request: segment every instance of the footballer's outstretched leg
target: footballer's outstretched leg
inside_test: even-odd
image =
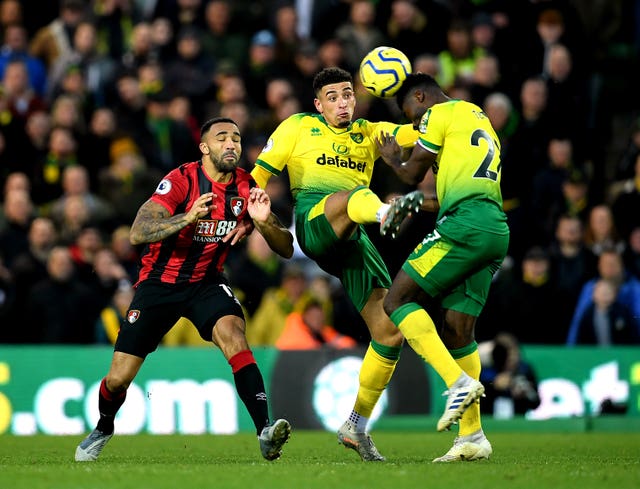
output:
[[[392,201],[388,210],[380,224],[380,233],[384,236],[391,234],[394,239],[404,219],[412,213],[418,211],[424,201],[424,195],[421,191],[416,190],[398,198]]]

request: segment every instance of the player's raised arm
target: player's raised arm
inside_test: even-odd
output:
[[[256,228],[265,238],[270,247],[277,253],[285,258],[290,258],[293,254],[293,237],[291,233],[278,219],[271,211],[271,204],[269,196],[263,189],[256,187],[251,190],[248,205],[248,211]]]
[[[386,164],[391,167],[402,181],[409,184],[416,185],[424,178],[427,172],[436,160],[436,155],[426,150],[419,145],[415,145],[407,161],[402,161],[402,149],[397,143],[394,136],[388,133],[382,132],[375,141],[381,157]]]

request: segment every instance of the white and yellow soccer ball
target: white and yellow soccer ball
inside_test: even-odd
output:
[[[362,60],[360,65],[359,72],[361,81],[366,90],[374,96],[382,98],[389,98],[394,95],[408,75],[412,70],[410,61],[406,55],[398,49],[386,46],[380,46],[370,51]]]

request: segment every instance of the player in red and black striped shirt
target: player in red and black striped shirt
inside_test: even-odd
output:
[[[147,355],[155,350],[163,337],[180,317],[186,317],[194,324],[203,339],[211,341],[220,348],[231,366],[237,390],[255,424],[262,454],[268,461],[278,458],[290,432],[290,424],[282,418],[271,423],[263,379],[245,337],[245,322],[241,307],[223,273],[223,265],[234,239],[224,239],[241,222],[245,228],[249,220],[276,252],[289,259],[293,252],[293,237],[271,211],[270,199],[246,171],[237,167],[241,152],[241,136],[236,123],[230,119],[219,118],[206,121],[201,130],[202,160],[181,165],[165,176],[150,199],[140,207],[130,232],[130,239],[133,244],[147,244],[141,256],[141,266],[135,294],[116,341],[110,371],[100,384],[99,397],[100,419],[95,429],[77,447],[75,457],[77,461],[95,461],[114,432],[114,417],[126,398],[126,390],[135,377]]]

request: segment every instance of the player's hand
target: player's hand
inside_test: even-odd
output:
[[[193,205],[190,210],[185,214],[189,222],[194,223],[200,218],[204,217],[210,213],[212,209],[214,209],[217,207],[213,204],[213,200],[218,196],[216,194],[209,192],[201,195],[196,199]]]
[[[253,187],[250,191],[248,202],[248,213],[252,219],[261,222],[266,222],[271,213],[271,203],[270,198],[263,188]]]
[[[380,154],[380,155],[387,164],[391,165],[400,160],[401,152],[401,147],[397,144],[395,136],[385,132],[381,132],[379,136],[375,140],[376,145]]]
[[[244,219],[246,220],[239,221],[234,229],[230,231],[227,235],[222,238],[222,242],[226,243],[230,241],[230,245],[235,245],[251,233],[254,229],[254,225],[252,221],[248,219]]]

